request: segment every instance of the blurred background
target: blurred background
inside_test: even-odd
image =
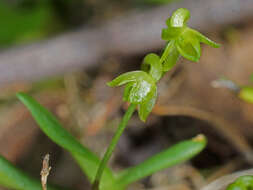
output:
[[[110,164],[114,169],[119,170],[137,164],[154,154],[180,141],[202,133],[208,137],[208,146],[203,152],[189,162],[157,173],[133,185],[128,189],[177,190],[190,190],[199,189],[208,183],[224,175],[253,166],[253,105],[240,100],[234,91],[216,84],[218,79],[224,76],[240,86],[252,84],[250,77],[253,71],[253,0],[120,0],[77,0],[73,1],[61,0],[0,0],[0,153],[13,163],[39,179],[43,155],[50,152],[52,169],[48,181],[73,189],[89,189],[89,184],[69,154],[49,140],[39,129],[24,106],[15,99],[15,93],[19,91],[27,92],[52,111],[60,120],[64,127],[84,144],[101,156],[104,152],[126,107],[122,100],[122,88],[113,89],[106,86],[106,82],[124,72],[138,69],[145,54],[152,52],[160,53],[165,43],[160,38],[161,29],[165,26],[165,21],[172,12],[178,8],[188,8],[192,14],[189,24],[223,46],[215,50],[204,45],[200,62],[195,64],[181,58],[176,67],[159,82],[159,96],[157,104],[146,123],[142,123],[136,115],[132,119],[115,152]]]

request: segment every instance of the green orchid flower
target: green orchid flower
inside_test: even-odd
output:
[[[131,71],[133,72],[128,72],[121,75],[116,78],[107,84],[111,87],[126,85],[125,89],[124,90],[123,100],[132,103],[130,104],[138,105],[138,112],[139,116],[142,121],[145,121],[154,106],[156,101],[157,93],[156,80],[150,75],[147,72],[143,71]]]
[[[168,71],[174,66],[178,59],[180,55],[189,60],[195,62],[199,61],[201,54],[201,50],[200,43],[204,43],[213,47],[216,48],[220,47],[220,45],[212,41],[197,31],[186,26],[186,24],[190,17],[190,11],[184,8],[180,8],[174,12],[170,18],[166,20],[167,28],[162,29],[162,39],[168,41],[169,41],[164,51],[161,61],[164,67],[164,71]]]

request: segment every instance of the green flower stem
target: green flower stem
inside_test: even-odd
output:
[[[103,173],[104,170],[119,140],[119,139],[123,132],[127,124],[130,119],[136,108],[136,105],[131,103],[121,121],[115,134],[102,160],[100,163],[99,168],[98,168],[92,188],[92,190],[99,190],[99,184],[101,180]]]

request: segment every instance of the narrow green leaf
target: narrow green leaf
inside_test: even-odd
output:
[[[206,145],[206,139],[202,134],[191,140],[187,140],[179,143],[164,151],[160,153],[159,153],[145,161],[136,166],[127,169],[118,175],[117,180],[120,185],[127,187],[126,186],[134,182],[150,175],[160,170],[170,167],[188,160],[196,155],[203,150]]]
[[[17,93],[17,96],[22,103],[28,108],[31,113],[33,117],[37,122],[43,132],[53,141],[57,144],[70,152],[77,161],[91,182],[93,181],[97,169],[100,161],[98,157],[92,152],[86,148],[81,145],[68,131],[64,129],[55,117],[51,113],[38,103],[38,102],[28,95],[24,93]],[[103,183],[112,182],[114,179],[113,175],[109,168],[106,168],[103,179]]]
[[[41,184],[40,181],[33,178],[29,176],[25,173],[18,169],[12,164],[4,158],[1,155],[0,158],[0,184],[5,187],[10,189],[21,190],[42,190]],[[58,190],[63,188],[58,188],[48,185],[48,190]]]
[[[161,63],[160,62],[160,57],[157,55],[153,53],[149,53],[151,54],[146,55],[143,61],[142,67],[142,71],[143,70],[151,75],[153,79],[155,79],[156,81],[160,81],[158,80],[162,77],[163,71],[163,67]]]
[[[252,87],[244,86],[246,87],[242,87],[238,95],[239,97],[240,98],[247,102],[252,103],[253,103],[253,89]]]

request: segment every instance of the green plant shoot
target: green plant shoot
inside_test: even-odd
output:
[[[188,9],[180,8],[174,12],[170,18],[166,21],[167,28],[162,30],[162,39],[168,42],[161,57],[153,53],[147,55],[144,59],[142,66],[142,71],[134,71],[122,74],[107,84],[112,87],[126,85],[124,91],[123,100],[130,103],[129,109],[133,110],[135,105],[138,109],[139,118],[143,121],[145,121],[151,112],[155,104],[157,96],[157,83],[165,73],[171,69],[176,63],[180,55],[191,61],[198,61],[200,57],[201,53],[200,43],[202,42],[216,48],[220,45],[212,41],[197,31],[187,27],[187,21],[190,17],[190,13]],[[116,145],[120,135],[121,135],[126,125],[121,123],[113,139],[106,152],[98,170],[93,186],[93,190],[99,190],[99,181],[101,180],[103,169],[107,163]]]

